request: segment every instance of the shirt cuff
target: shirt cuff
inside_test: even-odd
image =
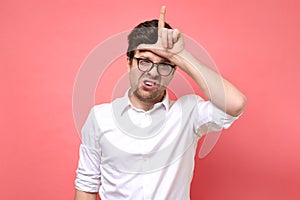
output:
[[[98,155],[98,154],[94,149],[90,149],[84,145],[80,145],[80,157],[78,167],[76,171],[75,189],[86,192],[99,192],[100,185],[101,181],[100,162]]]
[[[228,114],[221,110],[211,103],[210,104],[210,110],[211,122],[216,125],[220,128],[228,129],[233,123],[234,121],[238,119],[241,115],[234,117]]]

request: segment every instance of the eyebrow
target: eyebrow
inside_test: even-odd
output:
[[[172,65],[171,62],[164,58],[161,58],[163,59],[159,62],[157,63],[168,64]],[[155,61],[153,61],[147,56],[141,55],[140,58],[146,59],[151,61],[153,62]]]
[[[161,57],[162,59],[163,60],[160,62],[158,63],[171,64],[171,62],[165,58]],[[151,52],[152,53],[158,56],[158,55],[148,50],[138,50],[139,53]],[[140,55],[141,57],[149,60],[153,62],[149,57],[149,56]]]

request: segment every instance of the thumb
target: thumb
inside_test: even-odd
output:
[[[137,50],[149,50],[151,51],[164,50],[164,47],[163,49],[162,44],[161,46],[159,40],[157,43],[153,44],[141,44],[137,46]]]

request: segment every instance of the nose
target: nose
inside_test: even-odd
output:
[[[158,70],[157,66],[158,68],[158,64],[154,63],[153,65],[147,73],[152,76],[155,76],[153,77],[159,76]]]

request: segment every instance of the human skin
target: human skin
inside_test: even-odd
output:
[[[190,76],[197,84],[204,94],[215,106],[232,116],[239,116],[245,108],[247,103],[246,97],[234,85],[214,71],[202,63],[184,48],[184,37],[178,29],[170,29],[164,28],[165,15],[166,11],[166,7],[164,5],[161,9],[158,26],[158,39],[157,43],[150,45],[141,44],[137,48],[135,55],[137,57],[144,57],[157,63],[167,61],[177,66]],[[154,104],[161,101],[164,96],[166,87],[173,78],[173,74],[167,77],[162,77],[157,74],[155,66],[150,72],[142,72],[138,70],[136,62],[130,62],[128,59],[127,64],[129,69],[131,86],[130,99],[131,103],[137,108],[142,109],[146,111],[152,108]],[[89,193],[77,190],[75,191],[75,200],[96,200],[97,193]],[[150,89],[146,89],[143,85],[143,81],[146,77],[151,81],[156,81],[157,87]]]
[[[150,71],[146,72],[141,71],[138,69],[137,62],[134,58],[132,62],[128,60],[129,74],[131,86],[130,93],[129,92],[131,102],[136,108],[145,110],[146,111],[152,108],[154,104],[161,101],[164,97],[166,88],[172,79],[174,74],[175,68],[169,76],[161,76],[157,71],[157,66],[153,67]],[[138,49],[135,53],[135,57],[148,59],[155,63],[168,63],[169,61],[155,54],[150,51],[138,51]],[[152,83],[152,86],[150,87],[145,84],[146,81]]]
[[[75,200],[96,200],[97,198],[97,194],[99,193],[90,193],[78,190],[76,190],[75,193]]]
[[[146,50],[150,51],[158,56],[166,59],[177,66],[190,76],[197,84],[199,88],[203,91],[204,95],[216,106],[223,111],[228,114],[235,117],[240,115],[246,107],[247,102],[246,98],[242,92],[237,89],[234,85],[210,68],[205,65],[184,48],[184,39],[182,33],[177,29],[170,29],[164,28],[164,23],[166,8],[162,7],[159,20],[158,41],[154,44],[142,44],[137,47],[138,50]]]

